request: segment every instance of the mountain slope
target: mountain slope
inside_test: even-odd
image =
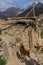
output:
[[[37,16],[43,13],[43,4],[39,2],[39,3],[36,4],[35,9],[35,15]],[[32,4],[31,7],[26,9],[23,13],[19,14],[18,17],[22,17],[26,16],[26,15],[32,8]],[[32,10],[28,16],[30,16],[28,17],[33,16],[33,12]]]
[[[12,7],[3,12],[0,12],[0,18],[4,18],[11,17],[16,17],[21,11],[22,13],[22,10],[18,8]]]

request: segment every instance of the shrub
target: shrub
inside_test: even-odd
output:
[[[43,30],[41,33],[41,38],[43,38]]]
[[[6,65],[6,60],[5,59],[0,57],[0,65]]]
[[[2,33],[2,29],[0,27],[0,36]]]

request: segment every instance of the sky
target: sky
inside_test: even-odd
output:
[[[23,9],[27,7],[34,2],[43,2],[43,0],[0,0],[0,11],[3,11],[11,7],[14,7]]]

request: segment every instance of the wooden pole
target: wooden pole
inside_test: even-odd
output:
[[[35,3],[32,4],[33,8],[33,15],[35,19]]]

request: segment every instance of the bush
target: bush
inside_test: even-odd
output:
[[[2,33],[2,29],[0,27],[0,36]]]
[[[5,59],[0,57],[0,65],[6,65],[6,60]]]
[[[41,33],[41,38],[43,38],[43,30]]]
[[[43,23],[43,19],[42,18],[39,22],[40,27]]]

